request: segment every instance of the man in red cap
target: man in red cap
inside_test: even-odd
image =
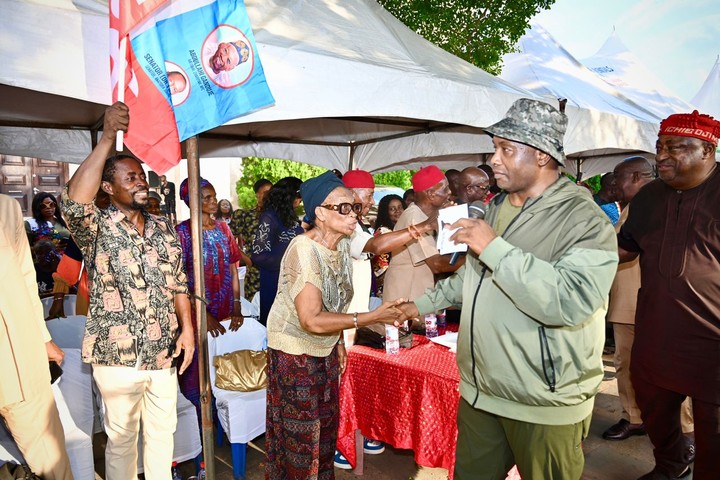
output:
[[[715,158],[720,130],[720,122],[696,111],[691,114],[674,114],[661,122],[655,158],[659,179],[642,188],[631,201],[629,215],[617,237],[621,261],[630,261],[639,255],[642,287],[639,291],[635,327],[636,334],[632,351],[631,374],[637,402],[648,434],[654,446],[656,465],[652,472],[642,476],[643,480],[679,478],[687,476],[696,451],[694,480],[717,479],[720,454],[720,256],[720,175]],[[695,452],[682,435],[680,420],[681,404],[686,397],[691,397],[695,422]]]
[[[359,214],[355,231],[351,237],[351,255],[353,259],[353,298],[348,308],[348,312],[360,313],[369,311],[369,305],[372,283],[372,277],[371,256],[390,252],[413,240],[414,236],[432,233],[435,228],[435,222],[430,220],[420,223],[411,230],[406,228],[378,236],[373,236],[365,222],[365,217],[375,202],[373,197],[375,185],[373,177],[369,172],[362,170],[351,170],[341,176],[345,186],[353,190],[355,197],[354,211]],[[381,454],[385,448],[383,443],[368,438],[364,440],[364,452],[368,454]],[[340,452],[336,452],[334,462],[336,468],[347,469],[352,468],[349,462]],[[351,330],[347,332],[351,335],[355,332]]]
[[[453,267],[449,263],[449,256],[441,256],[436,246],[436,241],[431,234],[423,234],[418,238],[414,238],[392,252],[392,257],[385,276],[383,296],[386,301],[400,298],[413,299],[419,297],[425,290],[434,286],[434,274],[453,272],[458,269],[463,262],[457,262]],[[406,209],[396,223],[395,232],[429,220],[434,223],[440,209],[447,204],[451,193],[447,178],[437,166],[427,166],[418,171],[412,178],[415,202]]]
[[[354,260],[353,265],[353,275],[354,297],[348,309],[349,312],[364,312],[368,311],[371,288],[372,271],[370,259],[372,255],[388,253],[403,246],[407,242],[411,242],[415,236],[429,234],[434,231],[436,225],[434,220],[426,219],[417,223],[412,229],[404,228],[397,229],[393,232],[382,235],[373,236],[365,222],[365,217],[375,202],[373,197],[375,185],[373,177],[369,172],[362,170],[351,170],[343,175],[342,180],[345,186],[353,190],[357,207],[360,212],[356,229],[351,238],[351,254]]]
[[[371,174],[363,170],[351,170],[343,175],[342,180],[345,186],[354,192],[356,205],[361,204],[361,209],[358,213],[358,221],[355,232],[351,238],[351,254],[353,258],[353,279],[354,297],[347,311],[356,312],[364,312],[368,311],[372,280],[372,272],[370,258],[370,251],[366,249],[373,237],[366,223],[365,217],[374,203],[374,193],[375,183]]]

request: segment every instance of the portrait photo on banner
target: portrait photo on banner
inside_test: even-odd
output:
[[[243,84],[249,79],[253,71],[254,63],[254,54],[251,43],[240,29],[230,25],[220,25],[206,37],[202,47],[202,65],[208,77],[213,83],[222,88],[233,88]]]

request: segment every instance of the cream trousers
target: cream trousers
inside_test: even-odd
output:
[[[106,480],[135,480],[137,476],[137,452],[138,434],[142,420],[144,450],[143,461],[145,478],[149,480],[171,480],[171,467],[174,443],[173,435],[177,425],[177,396],[178,386],[175,368],[160,370],[141,370],[129,367],[93,365],[93,376],[101,393],[105,409],[104,426],[108,439],[105,452]]]

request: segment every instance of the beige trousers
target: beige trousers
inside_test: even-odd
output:
[[[623,411],[622,417],[628,420],[631,424],[642,424],[641,413],[635,401],[635,392],[630,377],[631,350],[634,341],[635,329],[633,324],[624,324],[614,323],[613,328],[615,340],[615,351],[614,362],[618,387],[618,391]],[[681,424],[683,433],[693,432],[694,428],[691,399],[688,397],[683,403],[681,409]]]
[[[27,400],[0,408],[0,412],[19,449],[22,453],[28,465],[34,473],[46,480],[73,480],[65,445],[65,436],[51,387],[48,382],[47,387],[42,389],[42,393]]]
[[[177,377],[175,368],[160,370],[140,370],[130,367],[93,365],[93,375],[102,396],[105,409],[104,425],[108,439],[105,452],[106,480],[133,480],[137,478],[137,446],[140,423],[142,419],[144,451],[143,460],[145,478],[149,480],[171,480],[171,467],[174,443],[173,435],[177,425]]]
[[[631,382],[630,375],[631,352],[634,339],[634,325],[614,323],[613,327],[615,342],[615,351],[614,362],[616,373],[618,391],[623,411],[622,416],[628,420],[633,424],[638,424],[642,423],[640,411],[635,400],[635,392]]]

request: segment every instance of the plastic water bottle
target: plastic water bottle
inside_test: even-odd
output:
[[[436,314],[427,314],[425,316],[426,338],[433,338],[438,336],[437,319]]]
[[[444,335],[446,332],[447,325],[446,320],[446,311],[444,310],[440,312],[439,312],[436,317],[437,323],[437,327],[439,335]]]
[[[400,349],[399,340],[399,333],[398,328],[392,325],[386,325],[386,333],[385,337],[386,341],[385,345],[387,354],[398,354]]]
[[[197,476],[198,480],[206,480],[206,477],[205,464],[203,460],[200,464],[200,469]]]
[[[172,464],[171,470],[171,474],[172,480],[183,480],[179,473],[178,474],[177,466],[177,462],[173,461]]]

